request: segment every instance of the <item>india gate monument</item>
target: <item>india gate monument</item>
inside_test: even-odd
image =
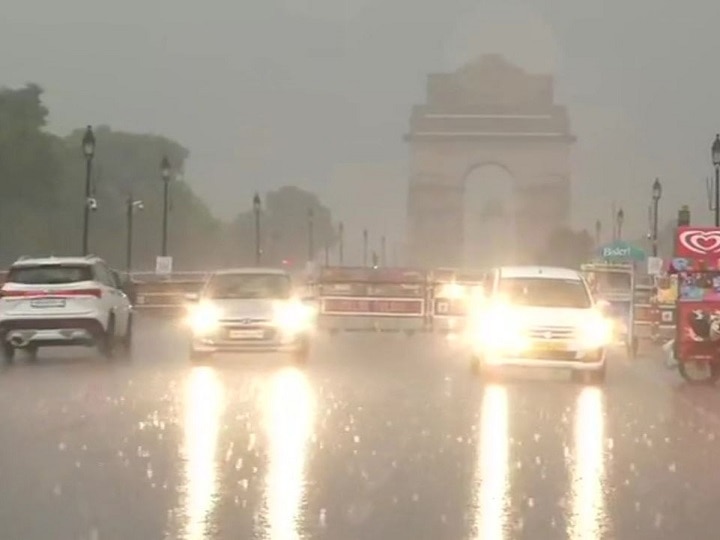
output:
[[[452,73],[429,74],[426,103],[413,107],[406,139],[410,152],[408,196],[408,262],[412,265],[427,267],[486,267],[499,264],[531,262],[554,230],[568,224],[570,216],[570,151],[574,141],[565,107],[555,104],[552,75],[529,74],[497,55],[486,55]]]

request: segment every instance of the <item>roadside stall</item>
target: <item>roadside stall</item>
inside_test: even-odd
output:
[[[695,384],[716,382],[720,376],[720,228],[682,226],[677,228],[675,251],[675,257],[671,263],[670,272],[677,277],[678,296],[676,307],[676,333],[674,345],[674,355],[680,375],[688,382]]]

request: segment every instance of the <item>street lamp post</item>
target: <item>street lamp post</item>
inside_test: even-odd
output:
[[[260,223],[261,201],[258,193],[255,193],[253,200],[253,209],[255,221],[255,260],[256,266],[259,266],[261,260]]]
[[[618,240],[622,240],[622,229],[624,221],[624,212],[622,208],[620,208],[617,213],[616,217],[617,227],[617,238]]]
[[[720,227],[720,134],[718,134],[715,139],[712,145],[711,150],[712,161],[715,169],[714,196],[714,203],[713,207],[714,211],[714,221],[716,227]]]
[[[363,229],[363,267],[367,267],[368,247],[368,233],[367,229]]]
[[[602,224],[602,223],[598,218],[595,223],[595,243],[596,247],[599,247],[601,242]]]
[[[161,255],[166,258],[168,251],[167,247],[168,225],[169,197],[169,186],[171,175],[171,165],[166,155],[164,156],[161,162],[161,172],[163,184],[163,212],[162,235],[162,246]]]
[[[90,212],[93,207],[91,188],[91,179],[92,165],[95,149],[95,138],[91,126],[87,126],[82,142],[82,147],[86,162],[85,187],[84,214],[83,236],[82,245],[82,251],[84,256],[88,254],[89,246],[89,226]]]
[[[338,258],[339,266],[343,266],[344,262],[344,223],[340,221],[338,228]]]
[[[659,206],[659,202],[662,196],[662,184],[657,177],[652,186],[652,199],[653,203],[652,222],[652,251],[653,257],[657,257],[658,253],[658,226],[659,218],[658,214]]]
[[[309,208],[307,213],[308,239],[308,262],[313,262],[315,257],[314,238],[314,212],[313,208]]]
[[[134,199],[132,192],[128,197],[126,202],[127,224],[127,235],[126,258],[126,270],[129,277],[132,271],[133,239],[133,218],[135,210],[143,210],[144,206],[143,201]]]

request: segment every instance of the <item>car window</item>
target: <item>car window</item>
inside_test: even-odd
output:
[[[526,306],[541,307],[589,308],[593,304],[584,282],[580,280],[540,278],[501,278],[499,285],[499,294],[513,304]]]
[[[280,274],[261,274],[243,273],[241,274],[219,274],[212,277],[205,288],[204,296],[213,299],[285,299],[290,297],[292,289],[292,283],[288,276]]]
[[[115,288],[116,286],[114,278],[110,270],[100,263],[95,263],[94,267],[96,278],[99,282],[107,286]]]
[[[50,265],[27,266],[11,267],[6,281],[10,283],[25,284],[66,284],[87,281],[92,281],[93,277],[92,269],[89,265],[73,264],[48,264]]]

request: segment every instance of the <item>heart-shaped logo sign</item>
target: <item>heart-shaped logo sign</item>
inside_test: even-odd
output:
[[[679,240],[682,245],[689,250],[696,253],[705,255],[715,253],[720,253],[720,230],[705,231],[697,230],[688,230],[680,233]]]

